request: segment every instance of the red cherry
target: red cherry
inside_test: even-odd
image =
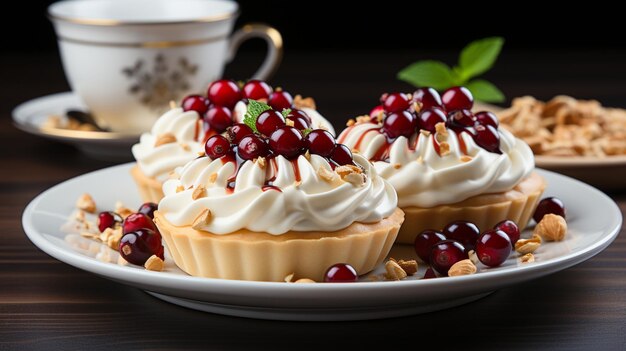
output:
[[[273,132],[269,139],[269,144],[274,153],[281,155],[288,159],[291,159],[296,157],[302,153],[303,147],[302,135],[296,128],[289,126],[285,126],[279,128]]]
[[[500,148],[500,137],[498,132],[495,128],[490,125],[485,126],[481,125],[474,126],[475,131],[474,136],[474,141],[481,147],[486,150],[490,152],[501,154]]]
[[[418,88],[413,94],[413,102],[418,102],[421,106],[420,112],[421,111],[435,107],[439,108],[443,108],[442,100],[439,94],[435,89],[428,87],[424,88]]]
[[[209,85],[207,93],[207,97],[212,104],[229,108],[229,109],[233,109],[236,104],[242,97],[241,92],[238,86],[234,81],[230,80],[223,79],[214,82]]]
[[[242,94],[244,98],[255,100],[267,100],[272,92],[272,88],[265,82],[260,80],[250,80],[243,86],[242,90]]]
[[[496,115],[490,112],[486,111],[482,111],[475,114],[476,121],[480,124],[485,126],[490,125],[495,128],[497,129],[499,125],[499,123],[498,119]]]
[[[474,116],[470,110],[456,110],[448,114],[448,121],[451,126],[470,127],[475,126],[476,120]]]
[[[272,134],[276,129],[280,127],[285,126],[285,120],[281,113],[275,110],[267,110],[260,114],[257,119],[256,124],[257,130],[262,134],[268,136]]]
[[[425,272],[425,273],[422,279],[428,279],[437,278],[437,277],[433,269],[429,267]]]
[[[281,111],[284,109],[293,108],[293,98],[288,92],[281,90],[277,90],[271,94],[268,101],[268,105],[272,107],[274,110]]]
[[[323,157],[329,157],[333,151],[336,143],[334,138],[331,133],[325,130],[317,129],[312,131],[306,136],[305,140],[308,147],[310,153],[319,155]]]
[[[142,229],[149,229],[153,231],[158,232],[158,230],[155,225],[152,219],[145,214],[141,213],[133,213],[126,218],[123,222],[122,226],[124,234]]]
[[[260,137],[256,135],[252,134],[244,137],[238,144],[238,154],[242,159],[246,160],[250,160],[254,159],[258,157],[266,157],[269,153],[269,148],[266,141]]]
[[[346,263],[339,263],[332,266],[326,271],[324,281],[327,282],[338,283],[355,282],[358,280],[358,276],[356,270],[350,265]]]
[[[460,220],[458,221],[454,221],[448,224],[442,231],[446,238],[455,240],[461,243],[468,251],[474,249],[476,241],[480,235],[479,229],[474,223],[467,221]]]
[[[404,111],[409,108],[409,100],[405,94],[401,93],[393,93],[389,94],[384,94],[381,98],[381,102],[385,111],[388,113],[394,113]]]
[[[183,109],[183,111],[188,111],[192,110],[197,112],[201,117],[205,114],[208,109],[209,105],[208,100],[202,96],[198,95],[189,95],[182,100],[181,106]]]
[[[383,119],[384,115],[384,109],[382,105],[379,105],[375,107],[370,111],[369,116],[371,117],[372,121],[377,123]]]
[[[460,261],[469,258],[462,244],[454,240],[445,240],[433,245],[429,259],[432,267],[441,275],[447,276],[448,271],[452,265]]]
[[[218,133],[224,132],[227,128],[233,124],[232,115],[231,110],[226,107],[220,106],[212,106],[207,112],[204,117],[204,121],[208,124],[210,128],[214,130]]]
[[[104,232],[108,228],[113,228],[117,225],[122,223],[122,219],[120,215],[114,212],[108,211],[99,213],[97,221],[98,228],[100,232]]]
[[[520,238],[520,232],[519,228],[515,222],[507,219],[500,222],[494,226],[493,230],[500,230],[508,236],[511,243],[513,246]]]
[[[566,218],[566,212],[565,207],[562,201],[555,197],[549,197],[541,200],[538,205],[533,215],[533,219],[538,223],[540,222],[543,217],[547,214],[554,214]]]
[[[353,159],[352,154],[350,150],[346,145],[342,144],[336,144],[336,145],[332,152],[330,157],[333,162],[340,166],[342,165],[353,164]]]
[[[506,261],[512,250],[512,245],[507,234],[500,230],[488,230],[481,234],[476,244],[476,253],[480,261],[484,264],[491,267],[495,267],[500,265]]]
[[[417,125],[417,121],[412,114],[407,111],[399,111],[401,112],[392,113],[386,116],[383,122],[383,129],[387,135],[391,138],[396,138],[400,136],[410,137],[415,131]]]
[[[289,116],[285,119],[290,121],[293,123],[293,127],[297,129],[298,130],[304,130],[308,128],[309,128],[309,123],[308,125],[307,121],[300,117],[295,117]]]
[[[158,209],[158,205],[156,203],[152,202],[147,202],[142,204],[139,208],[137,212],[142,213],[149,217],[151,219],[155,218],[154,217],[154,212]]]
[[[437,231],[433,230],[423,230],[415,239],[414,244],[414,248],[416,253],[420,259],[426,263],[429,263],[430,255],[432,246],[437,243],[441,241],[446,240],[446,237],[441,233]]]
[[[160,234],[149,229],[144,228],[124,234],[120,241],[119,251],[122,257],[127,261],[133,264],[140,265],[144,265],[148,258],[149,258],[153,255],[156,255],[163,259],[163,248]]]
[[[463,87],[452,87],[445,91],[441,97],[444,105],[447,111],[461,110],[464,109],[471,110],[473,106],[473,97],[471,93],[467,88]]]
[[[303,111],[298,109],[291,109],[290,114],[289,112],[288,117],[300,118],[304,119],[307,123],[308,126],[310,126],[312,122],[312,121],[309,115]]]
[[[227,138],[221,135],[214,135],[207,140],[205,144],[205,151],[206,155],[213,159],[217,159],[225,155],[229,152],[230,148],[230,143]]]
[[[253,134],[253,132],[251,128],[245,124],[241,123],[237,123],[228,129],[228,135],[230,139],[233,144],[238,144],[241,140],[244,137],[248,135]]]
[[[419,115],[419,119],[418,123],[420,129],[426,130],[432,133],[436,133],[436,124],[441,123],[446,123],[446,116],[444,112],[439,108],[429,108],[422,111]]]

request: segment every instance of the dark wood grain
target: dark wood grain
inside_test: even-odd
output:
[[[52,54],[32,55],[9,54],[1,57],[0,112],[0,349],[92,350],[137,349],[256,349],[260,348],[291,349],[348,345],[355,348],[381,341],[384,345],[405,344],[404,348],[423,349],[426,338],[463,349],[598,350],[618,350],[626,348],[626,238],[623,231],[610,247],[592,259],[559,273],[498,291],[474,303],[443,311],[403,318],[362,322],[330,323],[295,323],[254,320],[208,314],[177,307],[153,298],[141,291],[84,272],[49,257],[29,242],[22,230],[20,219],[23,208],[38,193],[61,181],[112,164],[89,159],[70,147],[46,141],[16,130],[10,123],[10,109],[18,103],[33,97],[68,90],[57,56]],[[368,111],[382,91],[409,89],[394,79],[394,72],[418,57],[454,58],[446,53],[398,52],[389,51],[373,54],[365,52],[289,52],[275,81],[295,92],[315,96],[320,110],[340,128],[345,118]],[[510,96],[529,94],[544,98],[563,93],[585,98],[596,98],[610,105],[626,106],[626,52],[509,52],[504,54],[495,70],[487,75]],[[240,79],[253,70],[256,54],[229,67],[228,74]],[[626,194],[614,192],[609,194],[620,206],[623,214],[626,209]]]

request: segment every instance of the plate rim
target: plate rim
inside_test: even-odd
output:
[[[565,168],[586,168],[598,166],[626,166],[626,155],[619,155],[602,157],[590,156],[549,156],[535,155],[535,162],[537,166],[542,167]]]

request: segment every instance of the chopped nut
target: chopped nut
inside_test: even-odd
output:
[[[553,214],[546,214],[542,219],[536,226],[532,234],[536,234],[548,241],[559,241],[563,240],[567,231],[567,224],[564,218],[560,216]]]
[[[209,178],[209,182],[211,183],[215,183],[217,179],[218,175],[216,172],[214,172],[210,174]]]
[[[204,187],[205,186],[201,184],[196,187],[195,187],[193,192],[192,195],[192,199],[195,200],[206,196],[206,188]]]
[[[541,237],[535,234],[532,238],[528,239],[519,239],[515,244],[515,251],[523,255],[534,252],[541,245],[542,241]]]
[[[286,125],[289,126],[293,127],[295,125],[293,120],[289,119],[286,119],[285,122]]]
[[[304,98],[300,95],[299,94],[294,97],[293,103],[296,108],[300,109],[305,108],[309,108],[315,110],[316,110],[316,104],[314,99],[310,97]]]
[[[124,219],[130,215],[134,213],[134,211],[129,208],[125,206],[124,206],[122,202],[118,201],[115,205],[115,212],[118,214]]]
[[[465,259],[455,263],[450,268],[448,272],[448,276],[453,277],[451,276],[455,276],[470,275],[476,273],[477,269],[473,262],[469,259]]]
[[[350,119],[346,122],[346,126],[348,127],[352,126],[356,124],[356,121],[354,119]]]
[[[475,251],[476,250],[469,250],[468,252],[468,256],[469,258],[475,265],[478,264],[479,260],[479,259]]]
[[[170,109],[174,109],[177,108],[177,105],[175,101],[171,100],[170,99],[169,104]]]
[[[256,163],[261,169],[265,169],[267,162],[266,164],[266,159],[263,157],[259,157],[256,159]]]
[[[120,254],[118,257],[117,264],[120,265],[124,266],[128,265],[128,261],[126,261]]]
[[[336,180],[337,174],[336,173],[331,171],[324,167],[320,167],[317,171],[317,175],[322,179],[327,182],[332,182]]]
[[[423,158],[420,154],[416,160],[417,163],[419,164],[423,164],[424,162]]]
[[[50,115],[52,116],[48,116],[46,120],[41,124],[41,128],[62,128],[62,120],[61,116],[55,115]]]
[[[407,277],[407,273],[400,267],[400,265],[394,260],[389,259],[386,263],[385,265],[386,273],[385,278],[388,280],[401,280]]]
[[[522,263],[531,263],[535,261],[535,258],[533,254],[531,253],[527,253],[520,257],[521,264]]]
[[[193,222],[192,227],[192,228],[196,230],[200,230],[202,229],[211,222],[212,216],[212,212],[208,209],[204,209],[196,218]]]
[[[156,271],[162,271],[164,267],[164,261],[159,257],[155,255],[153,255],[145,262],[144,266],[147,270]]]
[[[468,162],[472,160],[473,159],[472,157],[467,155],[464,155],[460,157],[460,160],[463,162]]]
[[[287,284],[288,283],[292,282],[294,275],[294,273],[291,273],[286,276],[285,276],[284,280]]]
[[[430,131],[424,130],[425,129],[420,129],[420,134],[426,137],[429,137],[431,135]]]
[[[80,235],[83,237],[96,240],[97,239],[99,239],[99,234],[90,232],[80,232]]]
[[[168,176],[168,179],[176,179],[180,178],[180,175],[174,171],[171,171]]]
[[[448,138],[448,132],[444,122],[440,122],[435,125],[436,132],[438,139],[441,135],[442,140],[446,140],[447,136]]]
[[[90,194],[86,193],[85,193],[80,196],[76,202],[76,207],[79,209],[89,213],[95,213],[96,211],[96,205],[93,199]]]
[[[368,115],[364,115],[356,117],[356,122],[359,123],[369,123],[371,121],[371,117]]]
[[[154,147],[158,147],[158,146],[171,143],[175,143],[177,140],[174,134],[170,133],[165,133],[158,136],[155,142]]]
[[[314,280],[306,278],[302,278],[297,280],[293,283],[317,283]]]
[[[311,157],[311,155],[308,149],[307,149],[304,155],[305,158],[310,161]]]
[[[336,168],[335,171],[342,178],[349,174],[354,173],[361,174],[363,170],[359,167],[354,165],[343,165]]]
[[[183,185],[178,185],[176,188],[176,193],[178,193],[184,191],[185,189]]]
[[[198,157],[202,157],[206,156],[206,155],[205,151],[200,151],[198,152],[197,153]]]
[[[402,168],[402,165],[398,163],[395,163],[393,166],[394,169],[398,169]]]
[[[85,123],[81,123],[77,128],[77,130],[84,131],[97,131],[97,127],[91,124]]]
[[[365,175],[362,171],[361,168],[353,165],[344,165],[336,168],[335,171],[340,177],[343,180],[352,184],[356,186],[360,186],[364,184],[366,180]]]
[[[186,151],[190,151],[191,149],[189,145],[185,143],[180,143],[181,148]]]
[[[114,229],[112,234],[108,237],[106,242],[107,246],[111,248],[111,249],[118,250],[120,241],[123,235],[122,231],[122,227]]]
[[[408,276],[412,276],[416,273],[418,268],[418,264],[416,260],[403,260],[401,259],[397,261],[397,263],[405,272]]]
[[[85,221],[85,212],[81,210],[77,210],[74,215],[75,220],[80,223],[84,223]]]
[[[440,156],[445,156],[449,154],[450,154],[450,146],[447,142],[443,141],[439,143],[439,146]]]

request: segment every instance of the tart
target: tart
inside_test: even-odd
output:
[[[534,160],[532,152],[528,145],[505,130],[498,128],[498,119],[490,112],[472,113],[473,98],[467,88],[457,87],[444,92],[443,98],[432,88],[420,88],[413,94],[385,94],[382,99],[382,105],[376,108],[368,115],[351,122],[338,138],[338,142],[342,143],[372,162],[380,176],[390,182],[397,192],[399,205],[407,216],[396,241],[402,243],[413,243],[416,236],[425,229],[440,230],[448,223],[454,220],[465,220],[475,223],[482,230],[491,228],[497,223],[506,219],[514,220],[522,229],[526,226],[546,186],[544,179],[534,172]]]

